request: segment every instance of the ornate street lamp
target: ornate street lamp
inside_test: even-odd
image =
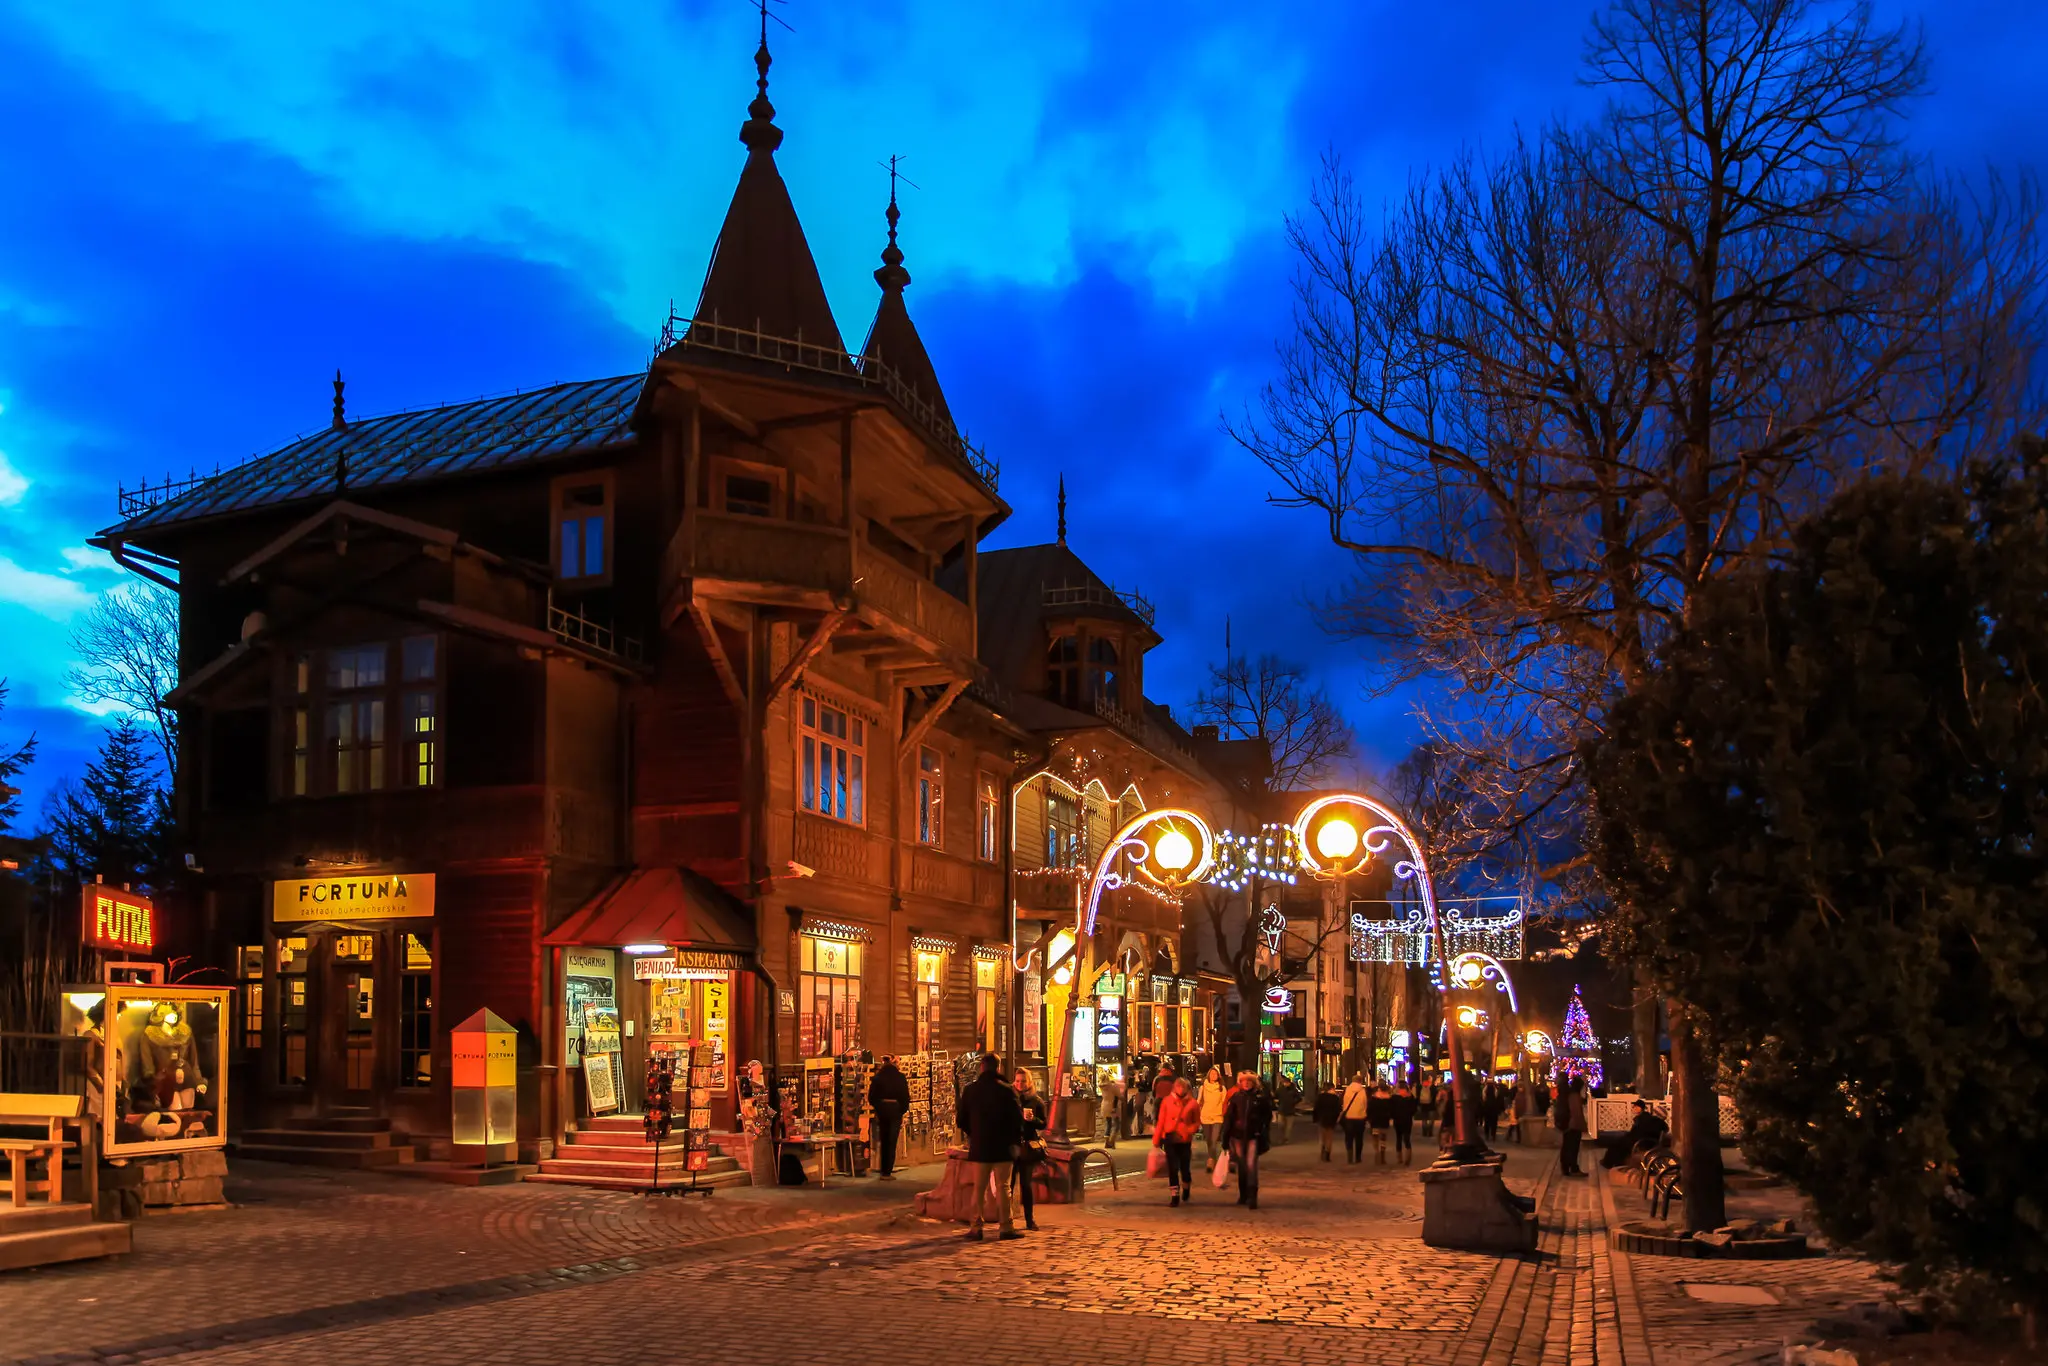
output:
[[[1338,882],[1360,870],[1398,841],[1406,855],[1397,857],[1392,869],[1394,880],[1413,884],[1423,907],[1425,932],[1438,968],[1435,975],[1446,1018],[1451,1018],[1449,992],[1455,981],[1445,960],[1445,946],[1426,856],[1419,841],[1398,814],[1373,798],[1357,793],[1338,793],[1311,801],[1297,816],[1293,828],[1298,860],[1303,870],[1320,879]],[[1450,1154],[1454,1162],[1478,1161],[1488,1151],[1479,1139],[1466,1092],[1463,1048],[1458,1027],[1446,1029],[1454,1104],[1455,1141]]]
[[[1215,865],[1216,841],[1207,824],[1194,812],[1179,808],[1162,808],[1140,813],[1115,832],[1098,859],[1077,913],[1070,959],[1078,973],[1086,970],[1081,958],[1095,928],[1102,894],[1137,879],[1170,893],[1202,881]],[[1073,1038],[1080,998],[1089,984],[1079,976],[1067,983],[1068,995],[1053,1077],[1051,1132],[1063,1133],[1067,1094],[1066,1077],[1073,1051]],[[1120,860],[1128,860],[1128,874],[1117,866]]]

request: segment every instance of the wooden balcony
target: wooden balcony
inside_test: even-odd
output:
[[[966,604],[888,556],[853,540],[843,528],[699,510],[693,526],[680,526],[663,557],[663,582],[676,587],[688,582],[695,595],[768,605],[812,607],[822,611],[848,602],[869,622],[927,648],[971,660],[975,652],[975,621]]]

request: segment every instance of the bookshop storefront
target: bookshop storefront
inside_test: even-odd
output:
[[[689,1084],[709,1092],[711,1128],[728,1132],[736,1126],[738,1069],[756,1046],[754,1020],[757,998],[751,914],[741,902],[689,870],[667,868],[626,874],[544,936],[558,978],[561,1114],[567,1122],[604,1115],[640,1113],[648,1057],[686,1055],[697,1060]]]

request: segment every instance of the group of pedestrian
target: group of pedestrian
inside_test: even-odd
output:
[[[1413,1162],[1413,1128],[1423,1105],[1413,1089],[1404,1083],[1390,1087],[1384,1080],[1369,1085],[1356,1073],[1339,1093],[1334,1080],[1326,1083],[1315,1103],[1312,1116],[1321,1133],[1321,1160],[1331,1161],[1335,1135],[1339,1127],[1343,1128],[1347,1164],[1362,1163],[1367,1133],[1372,1135],[1376,1165],[1388,1163],[1388,1137],[1393,1139],[1393,1161],[1405,1165]]]
[[[1271,1147],[1275,1102],[1253,1073],[1241,1072],[1226,1091],[1221,1068],[1211,1068],[1199,1095],[1184,1078],[1176,1078],[1160,1104],[1154,1144],[1162,1150],[1171,1208],[1191,1203],[1194,1191],[1192,1168],[1193,1141],[1198,1133],[1207,1134],[1212,1155],[1210,1170],[1219,1159],[1236,1178],[1238,1204],[1258,1209],[1258,1158]]]

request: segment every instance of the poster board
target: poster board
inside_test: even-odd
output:
[[[590,1113],[594,1116],[617,1112],[619,1102],[616,1075],[613,1067],[614,1053],[585,1052],[583,1059],[583,1070]]]

